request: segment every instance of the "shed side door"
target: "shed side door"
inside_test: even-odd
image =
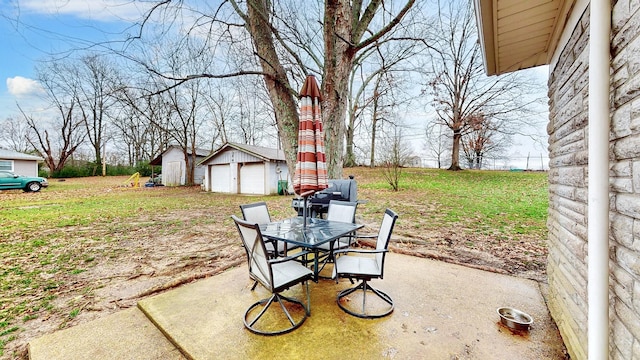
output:
[[[162,177],[162,183],[167,186],[178,186],[183,184],[181,180],[183,176],[182,165],[181,161],[173,161],[168,163],[168,165],[161,171],[163,172]]]

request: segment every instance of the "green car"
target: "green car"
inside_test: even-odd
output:
[[[21,189],[26,192],[35,192],[39,191],[43,187],[47,187],[48,183],[47,179],[40,177],[29,177],[25,176],[17,175],[12,172],[8,171],[0,171],[0,190],[17,189]]]

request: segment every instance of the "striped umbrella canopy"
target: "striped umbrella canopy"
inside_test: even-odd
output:
[[[324,189],[328,187],[328,182],[325,153],[324,148],[324,134],[321,113],[320,103],[322,99],[317,81],[313,75],[308,75],[300,93],[300,107],[297,161],[293,181],[293,185],[295,193],[302,196],[307,196],[317,191]]]

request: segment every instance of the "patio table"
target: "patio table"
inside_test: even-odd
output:
[[[303,226],[304,222],[304,218],[300,216],[266,224],[260,225],[260,229],[264,237],[278,241],[283,241],[289,244],[299,246],[313,252],[314,256],[314,281],[317,282],[319,270],[318,261],[318,254],[320,249],[320,245],[330,242],[345,236],[363,227],[363,224],[358,224],[345,222],[333,221],[317,218],[306,218],[307,225]]]

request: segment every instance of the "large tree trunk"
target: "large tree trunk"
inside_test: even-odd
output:
[[[451,160],[451,164],[448,170],[452,170],[456,171],[462,169],[459,164],[460,144],[461,139],[462,135],[460,129],[456,129],[454,130],[453,139],[452,156]]]
[[[183,154],[185,161],[185,186],[191,186],[195,185],[195,170],[196,156],[196,151],[195,146],[191,146],[188,152],[185,147]],[[188,153],[191,152],[191,154]]]
[[[377,122],[375,116],[374,117],[372,124],[371,136],[370,159],[370,167],[373,168],[375,167],[375,159],[376,139],[376,130]]]
[[[355,124],[355,115],[351,110],[348,116],[349,120],[349,124],[346,128],[346,152],[344,162],[344,167],[352,167],[356,166],[356,159],[354,151],[354,146]]]
[[[269,21],[264,15],[269,13],[268,1],[264,0],[250,1],[248,6],[247,27],[253,40],[256,51],[260,59],[261,66],[265,74],[263,77],[268,91],[271,102],[273,104],[280,141],[286,158],[289,174],[294,174],[297,155],[297,143],[299,123],[297,108],[297,100],[290,90],[285,70],[280,61],[274,45],[273,35]]]
[[[325,58],[322,86],[323,100],[323,118],[325,126],[325,144],[328,174],[329,178],[338,179],[342,177],[343,155],[343,149],[345,137],[345,118],[347,106],[348,81],[353,62],[355,51],[352,45],[355,42],[352,35],[353,15],[350,1],[344,0],[326,0],[325,5],[324,26]]]
[[[321,90],[323,97],[322,109],[325,133],[325,151],[329,178],[341,178],[344,160],[345,123],[348,95],[348,84],[350,72],[353,66],[355,53],[378,40],[396,26],[413,5],[416,0],[409,0],[396,16],[375,34],[369,34],[368,29],[377,11],[382,5],[382,0],[373,0],[368,2],[344,0],[324,0],[324,58]],[[290,88],[286,74],[274,45],[274,35],[269,17],[272,8],[269,0],[247,0],[247,16],[240,15],[245,19],[264,73],[264,78],[274,110],[279,133],[289,168],[290,173],[294,173],[297,151],[298,116],[296,94]],[[370,37],[362,41],[364,34]]]
[[[101,172],[102,167],[102,158],[101,147],[98,142],[94,144],[93,143],[93,147],[95,156],[95,161],[92,173],[92,176],[96,176],[100,170]],[[97,141],[102,142],[101,138],[97,138],[100,139]],[[106,174],[100,174],[104,176]]]

